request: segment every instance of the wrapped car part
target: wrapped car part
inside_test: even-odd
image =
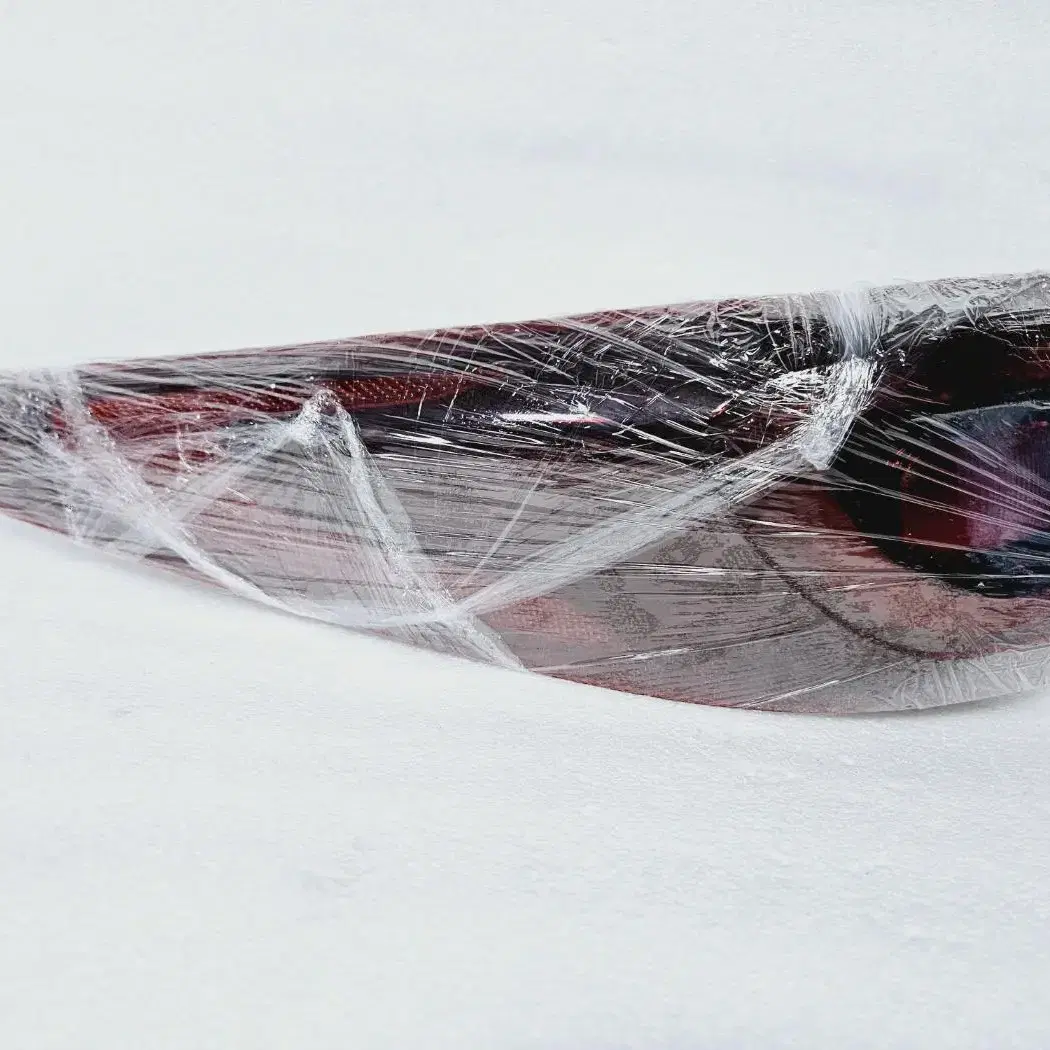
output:
[[[701,303],[178,358],[140,360],[5,376],[1,390],[0,508],[109,552],[174,570],[287,611],[466,657],[657,697],[730,706],[832,712],[910,708],[1011,695],[1050,683],[1050,280],[1040,275],[916,284],[852,292]]]

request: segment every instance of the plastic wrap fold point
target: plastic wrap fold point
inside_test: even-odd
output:
[[[0,508],[104,551],[179,572],[283,610],[445,652],[639,694],[722,706],[828,712],[914,708],[1013,695],[1050,686],[1050,276],[1035,274],[605,312],[562,319],[386,335],[237,352],[92,365],[64,371],[6,374],[0,385]]]

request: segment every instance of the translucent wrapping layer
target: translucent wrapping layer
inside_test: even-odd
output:
[[[0,503],[8,513],[112,553],[175,570],[289,612],[488,662],[671,699],[740,707],[834,712],[911,708],[1010,695],[1050,685],[1050,278],[1031,276],[895,286],[849,293],[712,302],[181,358],[144,360],[5,376],[0,391]]]

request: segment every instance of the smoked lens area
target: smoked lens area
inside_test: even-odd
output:
[[[1050,335],[1043,321],[994,334],[967,327],[940,340],[915,359],[904,376],[888,382],[882,398],[856,421],[834,467],[840,502],[857,528],[894,562],[954,588],[1005,601],[1044,594],[1050,582]]]
[[[832,468],[820,477],[786,483],[750,515],[752,537],[771,567],[798,591],[849,630],[905,657],[923,657],[943,662],[936,674],[951,674],[954,660],[1040,650],[1050,639],[1050,387],[1045,326],[1031,326],[1005,336],[966,329],[941,340],[907,362],[908,368],[888,377],[869,409],[855,422]]]
[[[884,422],[877,430],[861,424],[840,463],[847,485],[842,501],[855,525],[893,560],[920,573],[936,576],[953,586],[1004,600],[1043,593],[1050,585],[1050,402],[1027,401]]]

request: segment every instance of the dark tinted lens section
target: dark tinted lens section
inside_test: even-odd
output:
[[[1050,405],[1028,402],[898,420],[867,421],[857,428],[840,462],[844,485],[841,501],[858,527],[896,561],[925,573],[938,575],[950,584],[998,597],[1030,595],[1050,588]]]

